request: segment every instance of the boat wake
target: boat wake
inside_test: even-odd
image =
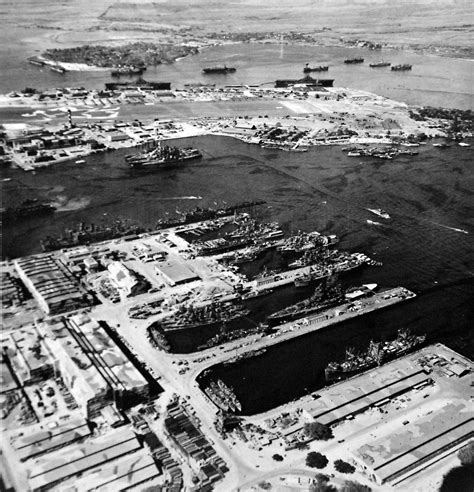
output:
[[[366,220],[367,224],[372,225],[378,226],[382,226],[383,224],[379,222],[370,220],[371,219],[368,219]]]
[[[86,197],[79,198],[75,199],[67,200],[67,198],[63,196],[58,196],[55,202],[52,202],[52,205],[56,207],[56,212],[66,212],[79,210],[85,208],[90,204],[91,200],[90,198]]]
[[[178,196],[176,197],[161,197],[156,199],[159,200],[164,201],[169,200],[202,200],[202,197],[200,196]]]
[[[434,222],[430,221],[428,222],[430,223],[437,226],[460,233],[469,234],[469,232],[463,229],[449,226]]]

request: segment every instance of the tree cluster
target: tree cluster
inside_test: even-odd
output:
[[[304,432],[306,436],[310,439],[323,440],[330,440],[333,436],[332,429],[328,426],[315,421],[314,422],[306,423],[304,427]]]
[[[326,456],[318,452],[309,452],[306,458],[306,465],[310,467],[315,468],[321,469],[326,467],[328,463],[328,460]]]

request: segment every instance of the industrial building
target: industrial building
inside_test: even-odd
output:
[[[92,487],[81,488],[84,490],[91,488],[95,490],[99,487],[104,486],[108,483],[116,481],[111,490],[122,490],[126,482],[129,487],[151,479],[160,474],[151,456],[142,449],[133,431],[128,428],[123,428],[107,435],[106,439],[99,437],[77,446],[55,451],[29,462],[30,469],[29,482],[31,489],[36,492],[47,490],[64,481],[72,478],[82,480],[84,484],[88,482]],[[96,468],[97,473],[90,473]],[[111,468],[107,467],[110,462]]]
[[[0,339],[0,345],[2,349],[2,355],[3,361],[13,374],[13,378],[17,380],[20,384],[31,384],[54,376],[58,369],[54,354],[35,325],[28,325],[3,335]]]
[[[354,460],[364,472],[379,484],[394,482],[415,473],[428,462],[441,455],[457,449],[463,444],[474,437],[474,411],[466,409],[466,402],[450,402],[429,417],[425,416],[409,423],[409,426],[393,431],[357,448],[353,452]]]
[[[106,407],[112,403],[119,409],[126,408],[146,399],[149,393],[148,382],[129,360],[121,350],[98,323],[84,314],[79,314],[65,320],[43,326],[45,334],[49,334],[48,340],[57,358],[63,380],[76,400],[83,403],[86,418],[92,418]]]
[[[17,271],[21,279],[37,301],[41,309],[48,314],[57,314],[83,307],[91,303],[92,299],[80,286],[71,273],[59,259],[52,255],[44,255],[42,256],[35,256],[17,259],[14,263]]]
[[[166,262],[162,262],[156,265],[155,268],[158,273],[161,274],[167,283],[172,286],[178,285],[189,282],[195,281],[201,278],[187,266],[179,261],[168,261]]]
[[[25,461],[71,444],[76,443],[90,436],[91,431],[85,419],[81,418],[72,418],[53,429],[36,428],[32,427],[26,435],[23,431],[18,431],[11,433],[10,438],[11,445],[20,461]]]
[[[117,261],[114,261],[109,264],[107,268],[110,274],[111,279],[122,294],[126,297],[133,296],[147,291],[147,287],[146,282],[144,282],[131,270],[122,263]]]

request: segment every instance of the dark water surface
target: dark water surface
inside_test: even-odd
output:
[[[308,152],[295,154],[259,148],[230,138],[208,136],[191,138],[185,142],[203,150],[204,160],[183,166],[145,174],[131,170],[125,165],[124,156],[128,151],[118,151],[89,157],[83,165],[65,163],[38,170],[34,174],[12,169],[1,169],[1,177],[12,179],[1,183],[4,205],[11,205],[31,196],[55,201],[61,208],[52,216],[32,219],[3,230],[3,257],[14,257],[39,251],[39,239],[46,234],[60,234],[65,228],[81,221],[101,223],[122,216],[151,227],[164,212],[200,206],[260,198],[268,202],[261,210],[261,219],[279,221],[287,231],[312,230],[336,234],[341,238],[340,249],[362,251],[383,262],[383,267],[360,269],[350,274],[351,283],[377,282],[382,287],[404,285],[420,294],[418,298],[408,302],[269,349],[264,355],[232,366],[218,367],[214,370],[223,380],[234,386],[246,413],[259,412],[297,397],[322,384],[322,371],[327,362],[343,355],[346,344],[361,348],[367,345],[370,339],[391,338],[400,326],[410,327],[415,333],[427,333],[430,342],[441,341],[469,356],[474,356],[473,336],[474,304],[474,174],[472,168],[473,148],[452,147],[441,151],[430,144],[420,147],[418,156],[387,161],[348,158],[338,147],[321,147]],[[181,332],[174,341],[175,350],[190,351],[213,333],[194,336],[192,332]],[[386,222],[367,211],[367,207],[380,207],[389,212],[393,219]],[[367,225],[367,219],[385,222],[381,226]]]

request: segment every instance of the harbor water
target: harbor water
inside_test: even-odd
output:
[[[427,333],[429,342],[443,342],[467,356],[474,357],[473,307],[474,289],[474,179],[472,170],[473,148],[453,146],[442,150],[431,145],[421,146],[417,156],[401,156],[391,161],[349,157],[338,147],[319,147],[304,153],[291,153],[261,148],[227,137],[206,136],[187,139],[185,144],[202,149],[203,160],[154,172],[133,171],[125,164],[125,150],[89,156],[84,164],[64,163],[37,170],[34,174],[10,168],[1,169],[3,203],[14,204],[31,197],[53,201],[59,207],[55,215],[33,218],[3,229],[3,256],[12,258],[40,251],[39,239],[47,234],[57,235],[80,222],[105,223],[121,216],[151,228],[160,216],[195,207],[237,202],[245,199],[264,199],[268,203],[259,210],[259,219],[279,221],[287,233],[315,230],[340,237],[340,249],[363,252],[383,263],[383,267],[365,267],[348,274],[345,280],[353,285],[375,282],[384,287],[403,285],[420,295],[416,299],[268,349],[266,353],[234,365],[216,367],[212,372],[234,387],[242,402],[244,413],[259,412],[290,400],[321,386],[326,363],[341,358],[347,345],[362,349],[372,340],[390,339],[400,327],[408,327],[415,333]],[[185,329],[172,339],[174,350],[188,352],[211,337]],[[383,208],[392,219],[387,221],[373,215],[367,208]],[[266,302],[266,297],[252,301],[257,304]],[[381,223],[377,225],[367,223],[367,219]]]
[[[261,220],[278,220],[286,232],[315,230],[340,237],[340,249],[363,252],[383,263],[383,267],[364,267],[346,275],[344,281],[353,285],[375,282],[383,288],[402,285],[417,292],[418,298],[267,349],[264,354],[232,365],[215,367],[210,377],[219,377],[227,384],[233,386],[246,414],[263,411],[321,387],[326,363],[343,357],[346,344],[363,350],[371,340],[390,339],[404,326],[418,334],[426,333],[429,342],[442,342],[467,356],[474,357],[474,196],[473,149],[455,146],[441,150],[429,144],[419,148],[419,156],[400,156],[392,161],[349,157],[338,147],[320,147],[301,154],[259,148],[227,137],[205,137],[188,138],[184,144],[202,149],[203,160],[154,172],[132,171],[124,162],[129,149],[88,156],[83,164],[61,163],[29,173],[10,168],[0,168],[2,206],[14,206],[31,197],[52,201],[58,209],[53,215],[33,218],[11,225],[4,224],[2,232],[2,258],[12,258],[40,251],[39,239],[47,235],[57,236],[82,221],[101,225],[123,217],[152,229],[159,217],[198,206],[213,206],[253,199],[263,199],[268,203],[259,210]],[[437,57],[401,51],[373,51],[349,48],[243,44],[209,48],[175,63],[147,69],[146,80],[170,81],[176,88],[190,82],[225,84],[271,83],[276,79],[302,77],[303,64],[329,65],[329,71],[312,76],[335,79],[335,85],[370,91],[411,104],[473,109],[472,60]],[[69,72],[63,75],[28,64],[25,58],[36,54],[31,46],[13,45],[5,32],[0,53],[3,69],[0,78],[0,94],[19,89],[18,80],[28,81],[25,85],[41,88],[72,86],[100,88],[111,79],[109,72]],[[161,106],[124,106],[120,108],[97,108],[83,116],[93,119],[177,117],[205,115],[206,104],[175,103]],[[190,352],[217,332],[213,329],[177,331],[171,338],[173,351]],[[40,113],[25,107],[0,107],[0,122],[43,123],[55,112]],[[300,299],[301,294],[289,289],[252,301],[255,310],[261,305],[271,303],[276,308]],[[371,69],[367,64],[381,60],[413,64],[413,71],[393,73],[387,68]],[[237,67],[235,74],[207,76],[200,74],[204,66],[223,64]],[[367,208],[384,208],[392,218],[388,222],[373,215]],[[364,65],[344,66],[343,59],[363,55]],[[268,114],[287,114],[289,110],[268,103]],[[239,111],[245,115],[245,101]],[[381,224],[368,224],[367,219]]]

